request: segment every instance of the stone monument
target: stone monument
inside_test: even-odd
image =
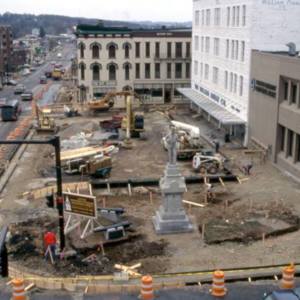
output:
[[[174,126],[171,126],[170,134],[166,137],[168,148],[168,154],[169,160],[164,173],[164,177],[161,178],[160,183],[160,187],[162,195],[162,204],[157,211],[156,214],[153,218],[153,223],[157,234],[167,234],[188,232],[193,231],[194,228],[185,211],[182,204],[182,198],[183,194],[186,190],[186,186],[184,177],[180,173],[177,163],[177,137]]]

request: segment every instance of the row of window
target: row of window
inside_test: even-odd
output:
[[[293,80],[289,79],[283,79],[283,84],[284,88],[283,99],[284,101],[288,101],[289,104],[295,104],[299,106],[300,108],[300,82],[298,81]]]
[[[175,79],[180,79],[184,78],[183,75],[183,63],[175,63],[173,67],[173,63],[166,63],[166,71],[167,79],[172,79],[174,72],[173,68],[175,68]],[[110,63],[107,67],[108,71],[108,80],[113,81],[117,80],[116,74],[118,67],[118,65],[114,63]],[[100,81],[100,75],[101,65],[97,63],[93,63],[90,67],[92,71],[92,77],[94,81]],[[152,72],[150,63],[144,63],[144,79],[151,79],[151,74]],[[126,63],[123,65],[124,73],[124,80],[130,80],[130,70],[132,67],[130,63]],[[154,79],[161,79],[161,63],[154,63]],[[136,62],[135,67],[135,79],[141,79],[141,64]],[[85,72],[86,66],[82,62],[79,67],[80,76],[81,80],[85,80]],[[185,63],[185,78],[190,78],[190,63]]]
[[[222,12],[222,8],[215,8],[213,9],[207,9],[197,10],[195,11],[194,22],[195,26],[207,26],[211,26],[211,21],[212,13],[213,11],[213,24],[214,26],[218,26],[222,25],[222,18],[221,20]],[[240,5],[242,6],[238,6],[226,7],[226,23],[227,27],[233,26],[232,27],[246,26],[246,9],[247,11],[246,5]]]
[[[177,42],[173,43],[168,41],[167,46],[167,58],[172,58],[172,52],[175,45],[175,58],[183,58],[183,42]],[[92,59],[100,59],[100,52],[102,49],[102,45],[96,42],[89,45],[92,52]],[[106,46],[109,59],[115,59],[118,48],[118,44],[111,42]],[[132,46],[129,42],[125,42],[123,45],[124,56],[127,60],[130,56],[130,51]],[[161,58],[161,46],[160,42],[155,42],[154,52],[155,58]],[[135,42],[135,57],[140,59],[141,55],[141,42]],[[78,45],[79,50],[81,59],[84,59],[86,47],[84,43],[80,42]],[[151,53],[151,46],[150,42],[145,42],[145,57],[150,59]],[[190,42],[185,42],[185,57],[189,58],[191,55],[190,46]]]
[[[232,72],[224,71],[224,89],[230,92],[231,93],[238,94],[239,96],[243,96],[243,92],[244,80],[243,76],[238,76],[238,74]],[[194,72],[195,76],[201,75],[200,76],[201,79],[210,80],[210,68],[209,64],[200,63],[200,66],[198,61],[194,61]],[[213,66],[212,69],[212,74],[211,78],[213,83],[215,84],[219,84],[219,74],[220,72],[218,67]],[[200,67],[200,71],[199,72],[199,67]],[[238,87],[239,85],[239,89],[238,91]]]
[[[279,125],[280,143],[280,151],[284,152],[286,157],[290,157],[293,159],[294,163],[300,162],[300,135],[293,131],[283,126]]]
[[[211,39],[213,43],[213,54],[216,56],[220,56],[220,38],[213,38],[201,36],[201,40],[200,40],[199,36],[195,35],[194,38],[194,48],[196,52],[201,50],[201,52],[202,53],[207,53],[209,54],[211,50]],[[226,39],[226,43],[225,45],[226,49],[225,53],[225,57],[229,59],[230,58],[233,60],[237,60],[244,61],[245,59],[245,41],[233,40]],[[201,49],[200,48],[200,41],[201,43]]]

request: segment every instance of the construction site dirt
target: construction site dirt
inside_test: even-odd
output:
[[[183,204],[193,222],[194,232],[177,235],[157,235],[153,229],[152,218],[161,203],[160,187],[134,187],[130,197],[127,188],[112,188],[109,196],[106,189],[93,190],[100,207],[105,197],[107,207],[116,207],[125,209],[124,218],[133,225],[125,241],[104,246],[105,255],[99,247],[83,247],[79,250],[75,249],[71,233],[67,238],[68,250],[75,250],[77,254],[73,257],[59,261],[54,265],[44,259],[43,234],[49,229],[58,233],[58,219],[56,210],[47,207],[45,199],[31,199],[28,192],[44,187],[55,182],[55,172],[52,146],[28,146],[17,166],[1,197],[0,224],[10,224],[11,237],[9,245],[10,260],[37,273],[69,276],[77,274],[110,274],[116,271],[114,264],[134,265],[141,262],[140,273],[161,273],[184,272],[208,269],[242,267],[286,263],[297,260],[300,247],[299,214],[300,216],[300,185],[287,175],[282,173],[267,161],[265,162],[255,153],[250,156],[241,147],[222,145],[220,150],[230,161],[232,173],[238,176],[238,181],[213,184],[214,199],[207,202],[205,185],[201,184],[189,184],[183,199],[201,205]],[[167,154],[160,141],[170,122],[163,113],[151,109],[145,115],[145,139],[133,139],[132,149],[120,149],[112,157],[113,165],[110,176],[111,179],[162,177],[167,161]],[[111,115],[107,113],[103,115],[56,119],[65,140],[82,131],[88,134],[97,129],[97,124]],[[172,117],[176,120],[186,122],[188,118],[191,124],[198,124],[205,137],[203,141],[205,148],[211,148],[209,127],[201,127],[205,120],[189,118],[190,112],[188,108],[172,110]],[[182,175],[186,176],[195,174],[190,161],[178,161]],[[89,180],[86,175],[69,175],[63,174],[63,182],[75,182]],[[247,160],[254,164],[250,175],[245,175],[242,170]],[[84,259],[92,255],[95,259],[90,261]],[[112,144],[119,145],[115,139]]]

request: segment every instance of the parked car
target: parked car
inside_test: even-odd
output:
[[[12,86],[16,86],[17,85],[17,81],[13,80],[8,80],[6,83],[7,85]]]
[[[49,70],[44,73],[46,77],[47,78],[51,78],[52,76],[52,72],[53,71]]]
[[[40,79],[40,84],[46,84],[47,83],[47,79],[46,76],[41,76]]]
[[[28,100],[26,101],[31,101],[33,98],[33,93],[30,91],[26,91],[22,93],[21,96],[21,100],[25,101]]]
[[[16,86],[14,90],[14,94],[22,94],[25,90],[25,86],[23,84],[20,84],[16,85]]]

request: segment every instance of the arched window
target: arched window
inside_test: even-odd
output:
[[[78,47],[80,51],[80,58],[83,59],[84,57],[85,48],[85,44],[81,42],[78,44]]]
[[[124,54],[125,54],[125,58],[128,59],[130,55],[131,44],[127,42],[123,44]]]
[[[84,63],[80,63],[79,65],[80,75],[81,80],[85,80],[85,64]]]
[[[116,79],[116,69],[115,65],[110,65],[109,68],[109,80],[115,81]]]
[[[110,42],[112,43],[107,44],[108,56],[111,59],[115,59],[116,57],[116,50],[118,49],[118,45],[116,43]]]
[[[131,64],[129,62],[125,62],[127,63],[124,63],[123,67],[125,75],[125,80],[130,80],[130,74]]]
[[[92,71],[93,75],[93,80],[95,81],[99,81],[100,79],[100,69],[99,65],[95,64],[93,67]]]
[[[95,59],[99,59],[100,54],[99,56],[99,54],[100,50],[98,45],[96,44],[95,43],[92,47],[92,58]]]

